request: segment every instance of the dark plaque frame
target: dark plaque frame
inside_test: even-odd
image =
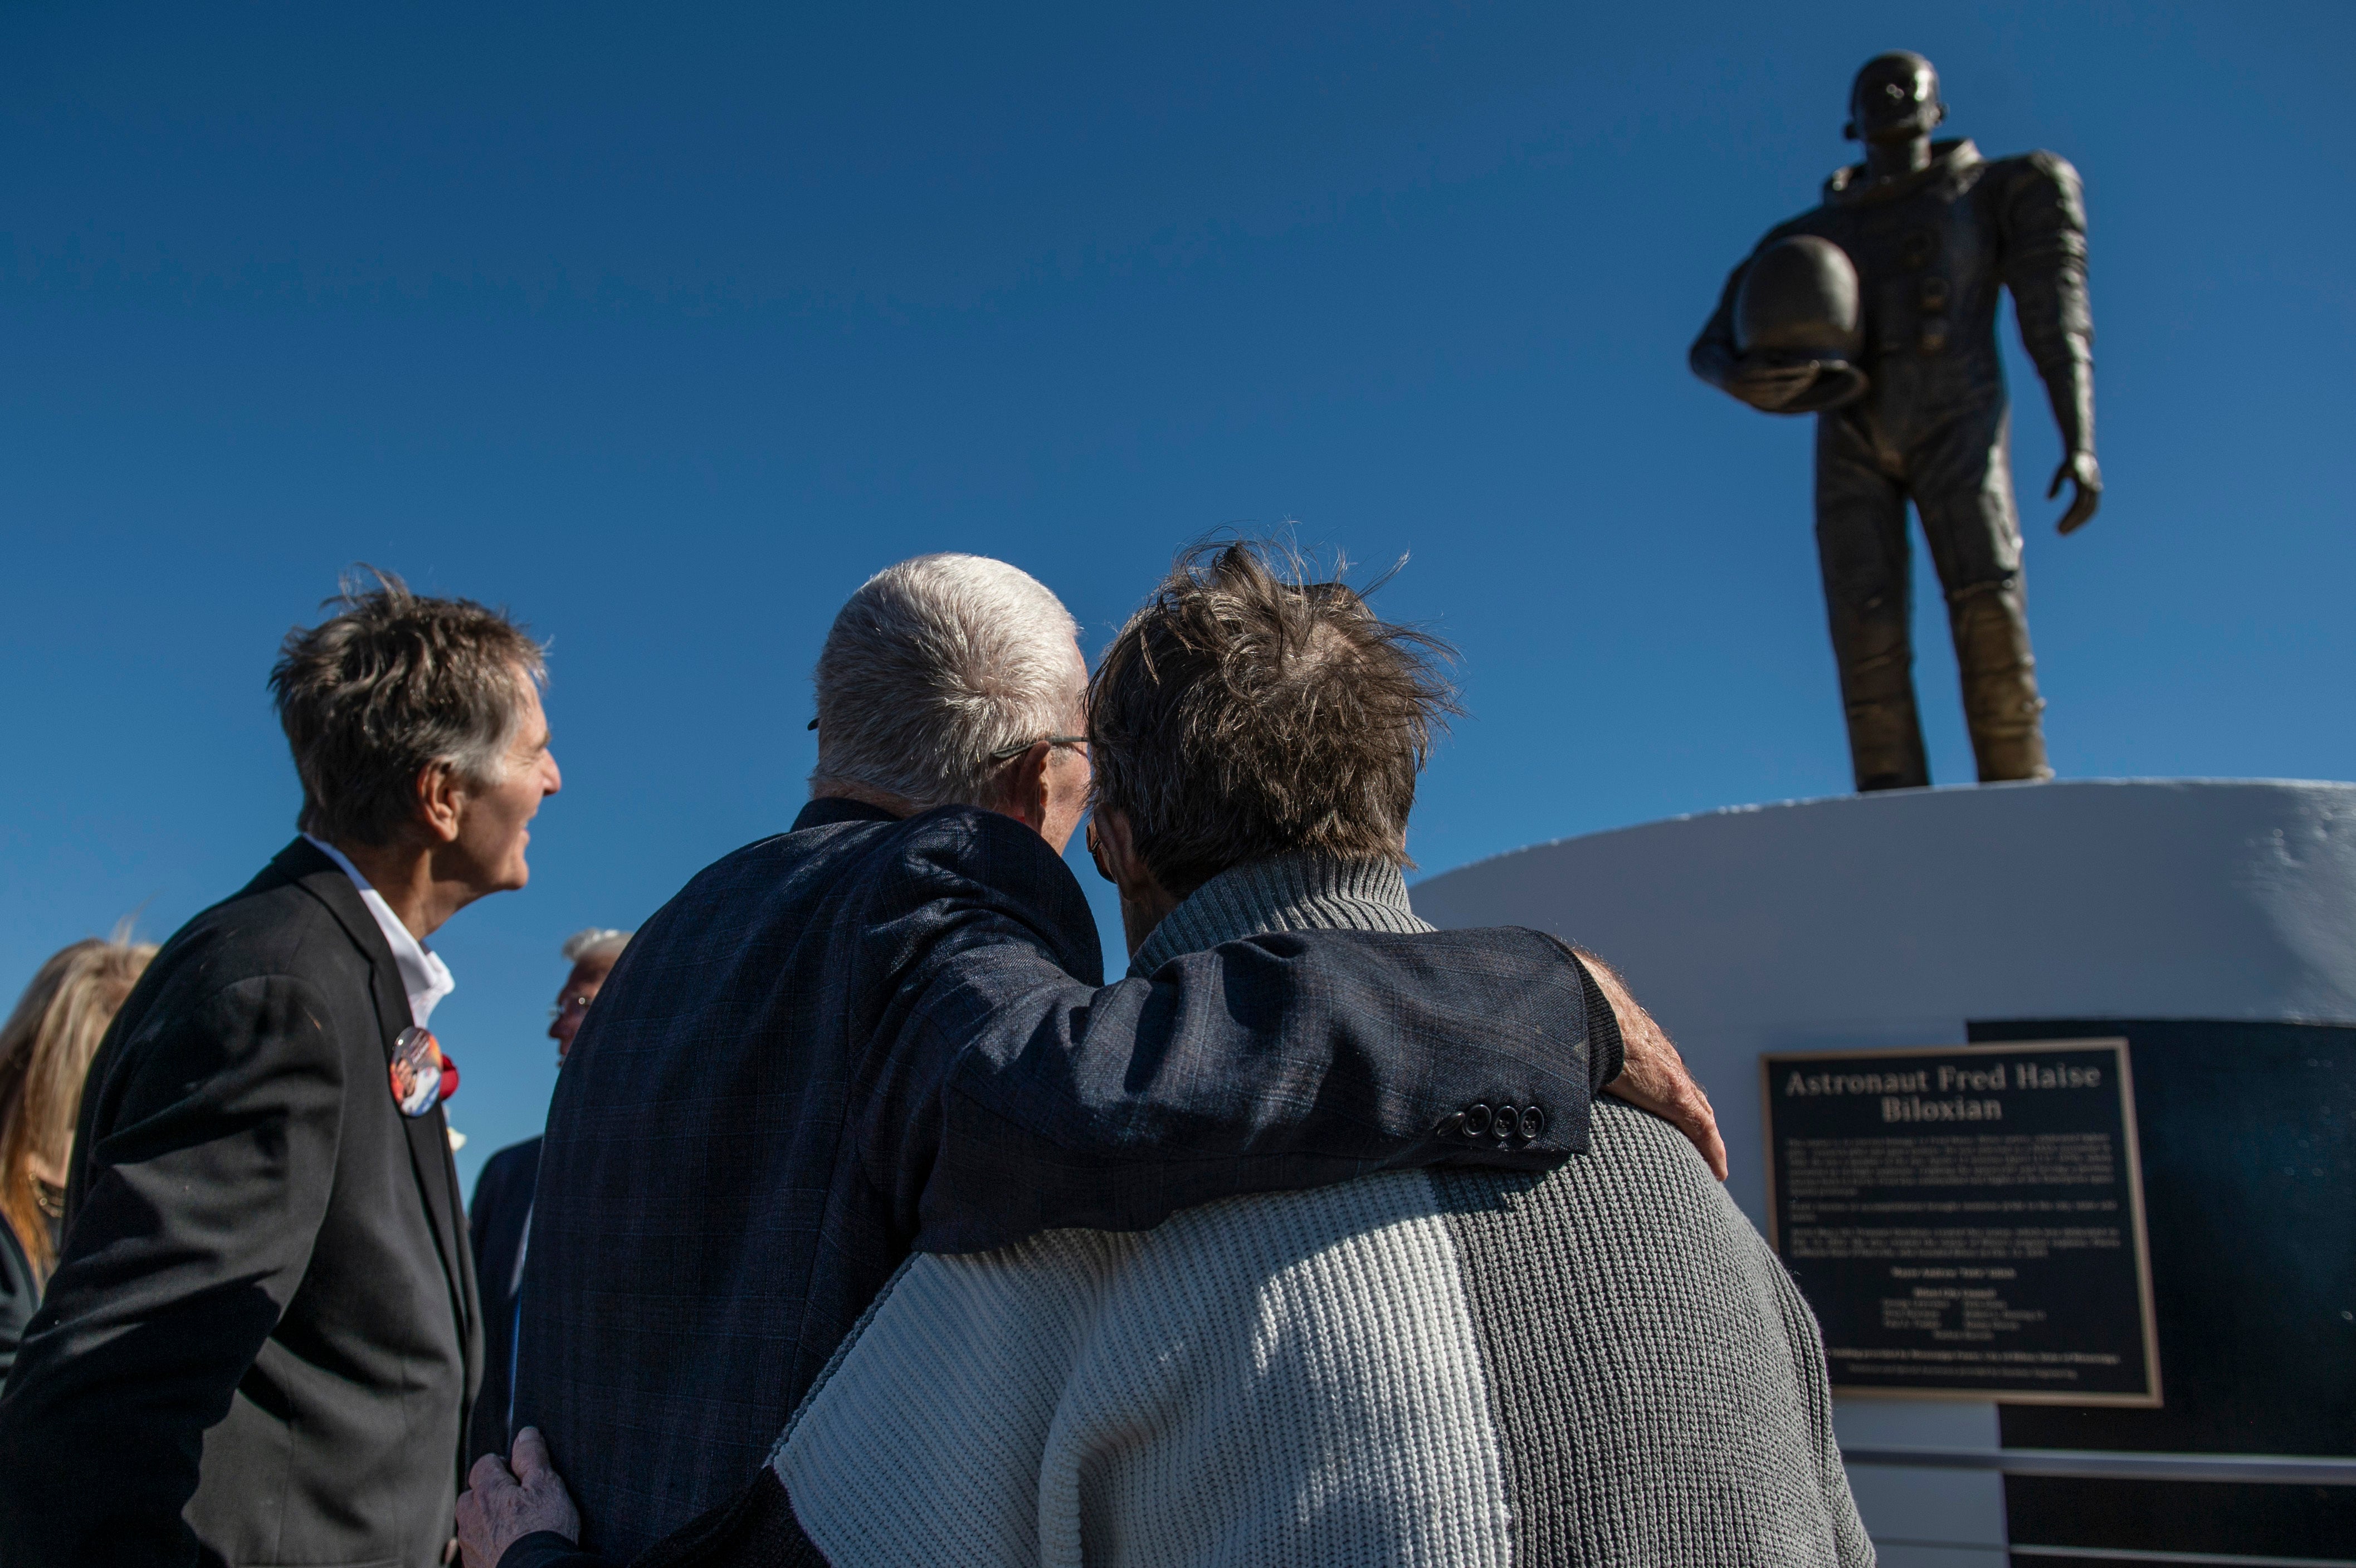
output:
[[[1995,1401],[2001,1403],[2156,1407],[2163,1402],[2129,1042],[2122,1038],[1762,1055],[1769,1237],[1823,1326],[1834,1394],[1844,1397]],[[1857,1364],[1876,1350],[1902,1354],[1935,1346],[1966,1355],[1980,1346],[2019,1359],[2019,1375],[1964,1377],[1931,1362],[1919,1373],[1883,1370],[1858,1382]],[[2114,1222],[2124,1246],[2090,1243],[2077,1219],[2095,1189],[2125,1189]],[[1937,1139],[1896,1162],[1875,1144]],[[2056,1390],[2053,1371],[2062,1365],[2095,1386]],[[1794,1073],[1819,1087],[1796,1095],[1780,1092]],[[2040,1235],[2020,1241],[2007,1216],[2025,1217]],[[1953,1182],[1923,1180],[1925,1170],[1956,1174]],[[1875,1234],[1858,1251],[1858,1219]],[[1794,1246],[1794,1230],[1826,1240]],[[1819,1228],[1827,1209],[1847,1222]],[[2108,1367],[2083,1357],[2116,1357]],[[2096,1082],[2071,1083],[2092,1069]]]

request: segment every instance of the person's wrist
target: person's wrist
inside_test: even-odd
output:
[[[569,1535],[555,1530],[538,1530],[519,1537],[504,1549],[496,1568],[559,1568],[580,1555],[577,1544]]]
[[[1570,945],[1558,942],[1581,983],[1590,1094],[1599,1093],[1624,1072],[1626,1066],[1626,1041],[1622,1019],[1609,984],[1601,976],[1609,971],[1598,957]]]

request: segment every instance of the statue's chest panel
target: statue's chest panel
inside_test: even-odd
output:
[[[1868,357],[1901,354],[1935,357],[1993,349],[1993,324],[2000,275],[1997,235],[1970,187],[1948,182],[1891,201],[1861,205],[1842,211],[1840,241],[1858,271]]]

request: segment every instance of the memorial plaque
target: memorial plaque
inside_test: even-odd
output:
[[[2161,1400],[2127,1043],[2122,1040],[1763,1056],[1771,1241],[1820,1320],[1835,1394],[1992,1399],[2007,1403],[2152,1406]]]

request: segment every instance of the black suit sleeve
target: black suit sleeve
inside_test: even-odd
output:
[[[997,1247],[1053,1226],[1146,1229],[1179,1210],[1235,1193],[1307,1188],[1388,1168],[1460,1163],[1541,1169],[1584,1147],[1592,1091],[1586,987],[1579,965],[1552,938],[1520,930],[1398,935],[1343,932],[1271,933],[1179,957],[1153,976],[1100,987],[1070,976],[1088,972],[1058,935],[1069,921],[1042,918],[1061,883],[1079,891],[1035,835],[1008,820],[1004,831],[984,825],[983,875],[972,852],[930,859],[894,897],[937,933],[920,945],[900,937],[890,909],[875,909],[873,1050],[851,1104],[870,1179],[888,1188],[920,1251],[965,1252]],[[1539,1110],[1507,1138],[1469,1136],[1451,1116],[1474,1104]]]
[[[616,1568],[607,1559],[584,1550],[562,1534],[552,1531],[536,1531],[511,1541],[499,1558],[496,1568]]]
[[[39,1301],[40,1285],[20,1239],[4,1217],[0,1219],[0,1381],[4,1381],[14,1362],[20,1339]]]
[[[1565,955],[1578,973],[1583,992],[1590,1089],[1597,1093],[1621,1076],[1625,1067],[1625,1041],[1612,1005],[1588,966],[1576,952],[1559,940],[1548,938]]]
[[[485,1285],[483,1292],[487,1307],[497,1293],[487,1286],[491,1275],[487,1271],[486,1242],[489,1218],[501,1196],[502,1183],[498,1180],[498,1157],[496,1153],[478,1172],[475,1189],[466,1209],[468,1224],[468,1241],[479,1285]]]
[[[827,1561],[801,1527],[776,1470],[765,1465],[741,1491],[654,1543],[632,1561],[628,1568],[829,1568]],[[579,1547],[558,1532],[539,1531],[517,1539],[505,1549],[496,1568],[613,1568],[606,1559]]]
[[[181,1517],[196,1488],[204,1432],[226,1417],[233,1393],[303,1279],[331,1189],[345,1102],[344,1063],[316,990],[292,976],[244,978],[124,1041],[87,1088],[72,1211],[60,1262],[0,1401],[0,1536],[13,1563],[185,1565],[209,1557]]]

